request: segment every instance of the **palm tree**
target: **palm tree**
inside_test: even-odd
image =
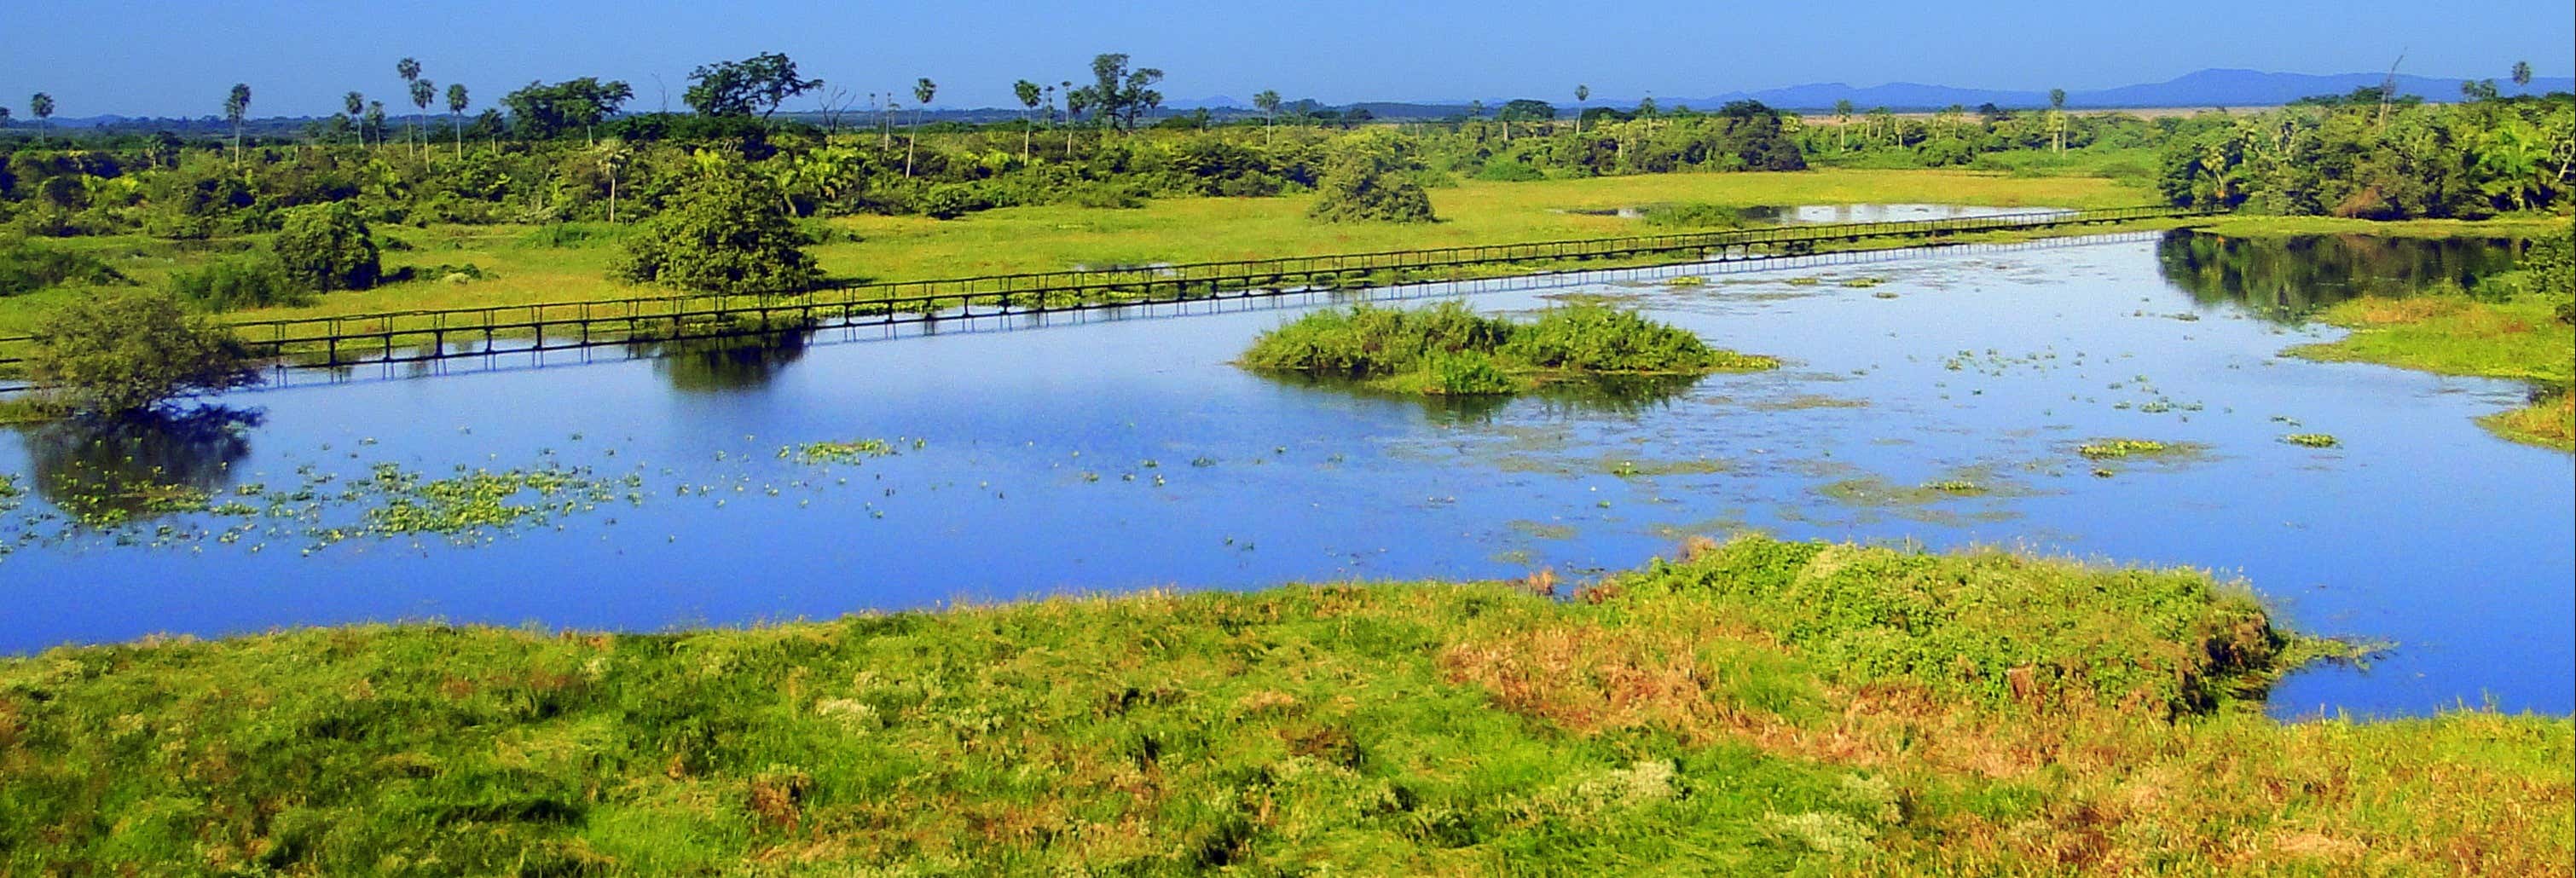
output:
[[[1837,120],[1837,148],[1840,152],[1848,147],[1846,138],[1848,126],[1855,107],[1852,101],[1847,98],[1837,100],[1834,105],[1833,110]]]
[[[231,89],[223,105],[225,117],[231,123],[233,130],[233,164],[238,169],[240,162],[240,151],[243,122],[251,101],[251,89],[246,84],[236,83]]]
[[[40,120],[39,146],[43,144],[49,131],[49,119],[56,109],[55,101],[48,93],[38,92],[30,98],[30,112]]]
[[[425,163],[427,154],[425,135],[418,135],[421,116],[436,98],[436,88],[434,83],[427,79],[415,79],[409,86],[410,97],[416,108],[416,112],[413,126],[416,136],[420,136],[419,149]]]
[[[608,178],[609,188],[609,204],[608,221],[612,224],[617,224],[617,205],[619,193],[620,173],[632,158],[632,153],[618,137],[611,137],[590,147],[595,162]]]
[[[1033,115],[1039,104],[1042,94],[1041,86],[1031,81],[1022,78],[1014,83],[1013,88],[1015,96],[1024,106],[1024,126],[1023,165],[1027,164],[1029,160],[1034,129]]]
[[[421,66],[415,58],[405,57],[397,62],[396,69],[397,73],[406,83],[407,89],[411,89],[413,94],[417,94],[415,84],[419,82],[421,71]]]
[[[1264,90],[1254,96],[1253,101],[1257,109],[1265,114],[1265,146],[1270,144],[1275,133],[1273,126],[1277,112],[1281,105],[1281,96],[1274,90]]]
[[[913,87],[913,94],[916,98],[916,122],[913,130],[907,138],[907,147],[905,173],[907,177],[912,177],[914,150],[926,107],[935,93],[936,85],[930,78],[924,77],[918,78]]]
[[[2516,61],[2511,70],[2511,81],[2519,87],[2527,87],[2532,79],[2531,68],[2527,61]]]
[[[1076,94],[1070,79],[1059,82],[1060,93],[1065,96],[1066,106],[1064,124],[1067,142],[1066,157],[1071,160],[1073,144],[1073,122],[1082,110],[1076,105]]]
[[[362,115],[366,107],[366,101],[362,93],[353,90],[344,94],[344,114],[354,123],[362,125]],[[361,145],[365,146],[366,132],[363,127],[358,127],[357,132]]]
[[[2049,93],[2051,112],[2048,123],[2054,138],[2054,151],[2059,154],[2063,153],[2067,122],[2064,113],[2067,95],[2063,88],[2053,88]]]
[[[469,95],[466,87],[461,84],[450,83],[446,91],[446,106],[451,111],[452,127],[455,131],[457,155],[461,160],[462,150],[462,135],[461,112],[469,106]]]
[[[1575,133],[1579,138],[1582,130],[1583,112],[1591,92],[1587,84],[1578,84],[1574,91],[1577,101],[1575,121]]]

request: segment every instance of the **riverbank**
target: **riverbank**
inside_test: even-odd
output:
[[[2469,712],[2401,721],[2276,723],[2251,708],[2261,684],[2329,647],[2277,632],[2253,599],[2198,572],[2119,570],[1985,553],[1947,556],[1746,538],[1546,598],[1556,582],[1300,586],[1250,593],[1155,593],[660,635],[603,635],[439,626],[357,627],[61,649],[0,666],[0,869],[379,871],[395,867],[653,874],[723,868],[1181,872],[1226,866],[1387,873],[1528,871],[1969,872],[2549,871],[2569,850],[2575,729],[2568,720]]]
[[[2550,302],[2528,297],[2499,302],[2480,301],[2461,295],[2425,295],[2405,298],[2360,298],[2338,303],[2318,316],[2322,321],[2354,330],[2340,341],[2294,347],[2287,354],[2320,361],[2365,362],[2453,375],[2510,379],[2532,383],[2536,392],[2529,405],[2479,419],[2480,425],[2510,440],[2576,452],[2576,410],[2568,391],[2576,372],[2576,328],[2559,320]]]

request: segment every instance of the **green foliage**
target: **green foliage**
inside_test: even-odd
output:
[[[771,115],[786,100],[821,86],[822,79],[800,79],[795,63],[786,54],[762,53],[749,59],[699,66],[690,75],[692,83],[684,93],[683,101],[696,112],[706,116],[750,115],[756,111],[763,117]]]
[[[70,408],[112,415],[147,409],[180,395],[219,391],[257,382],[246,351],[228,329],[185,313],[175,297],[157,292],[121,291],[69,302],[48,315],[32,332],[34,343],[28,358],[28,373]]]
[[[1585,372],[1639,373],[1704,371],[1719,368],[1768,368],[1749,364],[1742,356],[1714,350],[1692,332],[1644,318],[1637,312],[1596,305],[1571,305],[1546,309],[1531,323],[1512,326],[1501,350],[1507,358],[1536,368]]]
[[[284,212],[282,226],[271,244],[278,268],[288,283],[299,289],[319,292],[371,289],[383,277],[379,251],[365,220],[347,203],[331,203],[296,208]]]
[[[1522,161],[1503,161],[1484,164],[1476,173],[1476,179],[1501,182],[1526,182],[1546,179],[1545,172]]]
[[[84,253],[66,251],[18,238],[0,238],[0,297],[20,295],[63,284],[113,285],[131,283],[128,278],[103,261]]]
[[[911,874],[1277,874],[1328,863],[1347,874],[2072,874],[2112,862],[2186,875],[2246,870],[2245,838],[2401,838],[2408,844],[2354,845],[2341,871],[2286,850],[2277,870],[2406,874],[2456,870],[2461,849],[2500,874],[2556,869],[2570,841],[2563,812],[2576,731],[2566,719],[2465,712],[2416,721],[2276,723],[2253,712],[2193,710],[2295,666],[2300,650],[2249,599],[2197,572],[2113,570],[1990,554],[1947,557],[1751,539],[1614,578],[1568,602],[1501,585],[1397,584],[1154,593],[884,615],[746,629],[619,635],[425,624],[293,630],[209,642],[178,638],[0,659],[0,872],[370,874],[381,872],[696,874],[746,869]]]
[[[1308,216],[1327,222],[1365,221],[1411,223],[1436,221],[1426,189],[1414,176],[1424,168],[1409,142],[1392,134],[1372,133],[1352,138],[1342,144],[1326,163],[1319,182],[1319,196]]]
[[[510,125],[521,137],[533,140],[549,139],[596,126],[633,97],[633,89],[623,81],[602,82],[592,76],[550,84],[536,81],[503,97],[502,102],[509,110]]]
[[[1989,703],[2083,701],[2173,715],[2203,712],[2266,687],[2285,667],[2297,644],[2272,628],[2251,593],[2187,571],[2088,568],[1992,551],[1949,557],[1745,536],[1695,561],[1655,563],[1614,583],[1624,593],[1703,597],[1744,608],[1755,624],[1782,637],[1838,682],[1854,686],[1895,681]],[[2088,590],[2089,598],[2070,606],[2067,595]]]
[[[1684,374],[1776,368],[1778,360],[1712,349],[1690,332],[1647,320],[1637,314],[1597,305],[1572,305],[1548,309],[1527,324],[1481,316],[1455,301],[1408,311],[1364,306],[1321,310],[1260,335],[1239,361],[1244,367],[1261,371],[1361,380],[1404,392],[1440,395],[1494,395],[1531,389],[1538,380],[1571,376]]]
[[[1642,218],[1650,226],[1702,229],[1728,229],[1744,227],[1752,224],[1744,208],[1706,203],[1684,203],[1686,204],[1652,205],[1644,209]]]
[[[626,257],[617,270],[622,278],[700,292],[719,293],[785,292],[806,289],[821,277],[812,257],[800,249],[811,241],[781,209],[775,188],[737,163],[713,158],[705,162],[701,174],[673,197],[668,206],[625,240]]]
[[[176,272],[172,277],[171,288],[182,299],[207,310],[224,311],[309,304],[314,298],[310,286],[292,280],[272,254],[251,253],[220,258],[196,270]]]

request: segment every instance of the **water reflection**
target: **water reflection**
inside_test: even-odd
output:
[[[2436,289],[2471,289],[2483,277],[2512,268],[2519,248],[2511,239],[2460,238],[2438,239],[2343,235],[2237,238],[2179,229],[2166,235],[2156,248],[2162,276],[2204,304],[2234,303],[2276,320],[2296,322],[2318,309],[2359,296],[2405,296]]]
[[[1706,377],[1697,375],[1609,375],[1550,382],[1524,394],[1435,395],[1394,392],[1347,379],[1297,374],[1254,373],[1282,383],[1350,395],[1407,402],[1419,405],[1433,422],[1451,425],[1489,423],[1514,403],[1526,400],[1537,404],[1539,411],[1551,416],[1592,415],[1634,417],[1664,408]]]
[[[806,355],[812,330],[784,330],[719,337],[643,343],[632,346],[632,355],[654,359],[654,370],[665,377],[676,390],[698,393],[719,393],[765,386]]]
[[[153,412],[114,417],[80,417],[17,428],[28,456],[36,494],[60,510],[86,520],[131,520],[189,507],[233,483],[233,465],[249,455],[248,433],[263,421],[260,412],[206,405],[182,412]]]

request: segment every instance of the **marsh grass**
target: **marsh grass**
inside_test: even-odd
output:
[[[1747,538],[1592,582],[1571,601],[1542,597],[1538,583],[1295,586],[1256,592],[1146,593],[728,630],[609,634],[427,625],[294,630],[218,641],[158,639],[0,660],[0,872],[531,872],[613,874],[756,871],[931,873],[1663,873],[2541,873],[2565,866],[2576,733],[2568,721],[2471,711],[2406,721],[2275,723],[2243,701],[2315,649],[2277,629],[2244,591],[2197,572],[2088,567],[1985,551],[1953,556]]]
[[[2563,391],[2576,377],[2576,330],[2557,319],[2553,304],[2536,296],[2491,303],[2462,296],[2417,296],[2405,298],[2359,298],[2339,303],[2319,315],[2325,322],[2354,329],[2340,341],[2294,347],[2286,354],[2311,360],[2365,362],[2450,374],[2523,380],[2543,389],[2529,406],[2479,419],[2479,424],[2511,440],[2576,451],[2576,414]]]

